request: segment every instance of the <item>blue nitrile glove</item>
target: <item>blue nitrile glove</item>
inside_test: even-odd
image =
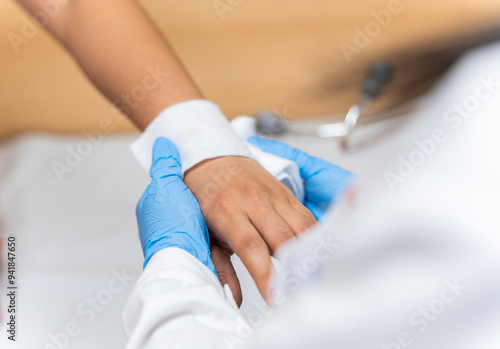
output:
[[[283,143],[263,138],[252,136],[247,140],[252,144],[264,151],[296,162],[299,168],[301,177],[305,182],[305,197],[304,204],[314,215],[319,221],[330,204],[336,201],[354,178],[353,174],[335,165],[325,161],[319,158],[313,157],[297,149],[291,147]]]
[[[217,275],[214,266],[210,257],[209,238],[208,230],[200,209],[198,202],[182,180],[180,158],[177,148],[171,141],[165,138],[159,138],[154,142],[153,153],[153,161],[150,172],[152,180],[140,199],[136,209],[140,238],[145,258],[144,268],[152,256],[160,250],[169,247],[177,247],[186,251],[198,259]]]

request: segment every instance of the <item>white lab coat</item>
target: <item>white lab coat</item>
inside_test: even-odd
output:
[[[224,335],[236,334],[238,323],[246,323],[239,313],[228,287],[222,288],[216,276],[204,265],[189,253],[178,248],[167,248],[156,253],[151,259],[137,283],[131,295],[123,315],[125,329],[130,338],[127,348],[197,348],[202,342],[204,348],[225,348]]]
[[[153,257],[134,288],[123,314],[125,329],[129,337],[128,349],[185,348],[231,348],[240,346],[251,348],[417,348],[498,348],[500,343],[500,170],[500,145],[500,43],[474,51],[463,59],[433,92],[425,109],[398,122],[398,129],[378,144],[380,156],[374,159],[371,178],[360,178],[353,191],[329,214],[325,222],[304,238],[285,246],[278,255],[280,266],[276,284],[278,305],[272,315],[263,314],[264,321],[243,318],[231,298],[208,269],[188,253],[175,248],[162,250]],[[463,105],[462,114],[456,108]]]

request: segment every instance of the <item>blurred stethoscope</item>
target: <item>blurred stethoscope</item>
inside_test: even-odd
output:
[[[385,61],[381,61],[373,64],[368,73],[363,85],[361,95],[357,104],[353,105],[348,112],[343,122],[328,123],[317,125],[309,125],[307,126],[303,123],[293,122],[273,112],[267,111],[260,112],[256,114],[256,128],[259,133],[268,136],[276,136],[289,133],[327,138],[335,138],[339,140],[341,145],[345,150],[348,146],[348,139],[355,127],[360,124],[366,125],[389,119],[395,116],[403,115],[415,108],[416,101],[410,102],[395,108],[374,114],[368,115],[360,120],[359,119],[366,111],[368,107],[381,93],[383,89],[394,78],[394,70],[391,64]]]

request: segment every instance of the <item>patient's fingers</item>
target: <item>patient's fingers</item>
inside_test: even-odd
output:
[[[295,237],[294,232],[287,222],[282,218],[271,204],[269,205],[264,205],[255,208],[255,210],[250,217],[251,222],[261,235],[268,247],[270,251],[274,254],[279,247],[284,243]]]
[[[266,301],[268,301],[268,290],[273,268],[268,246],[254,226],[249,221],[248,217],[241,215],[236,215],[231,218],[230,226],[237,228],[232,235],[227,238],[226,242],[231,249],[238,255],[255,282],[259,291]]]
[[[230,259],[232,252],[228,249],[221,246],[218,241],[212,238],[211,245],[211,257],[219,278],[221,285],[223,286],[227,284],[230,288],[233,295],[235,301],[238,306],[241,306],[242,300],[242,293],[240,284],[233,266]]]
[[[283,201],[279,202],[279,201],[274,204],[276,210],[283,219],[291,228],[295,235],[300,235],[313,226],[318,223],[315,217],[311,212],[311,211],[301,204],[295,197],[291,197],[288,201],[284,202]]]

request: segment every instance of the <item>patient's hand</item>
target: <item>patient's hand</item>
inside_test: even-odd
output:
[[[229,260],[232,250],[239,256],[251,275],[264,298],[268,300],[268,289],[272,268],[269,251],[274,253],[280,245],[300,234],[316,223],[314,215],[295,198],[291,191],[272,176],[254,160],[242,157],[222,157],[204,161],[186,172],[184,180],[198,201],[207,224],[217,242],[212,250],[214,263],[222,284],[229,284],[237,302],[241,300],[241,292],[238,281]]]

